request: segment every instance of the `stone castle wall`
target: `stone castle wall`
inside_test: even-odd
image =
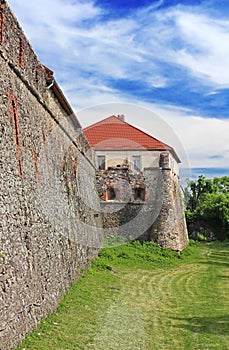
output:
[[[102,215],[104,231],[104,235],[108,240],[108,244],[118,240],[129,241],[134,239],[147,240],[152,240],[165,247],[180,251],[185,248],[188,242],[188,237],[183,208],[178,176],[173,172],[169,166],[169,152],[162,152],[160,156],[160,161],[157,167],[144,168],[142,172],[134,172],[127,168],[115,168],[97,171],[97,188],[101,201]],[[113,200],[109,200],[109,191],[111,187],[116,195]],[[135,189],[139,197],[134,196]],[[143,194],[141,197],[141,190]]]
[[[156,242],[162,246],[166,248],[170,248],[177,251],[181,251],[187,246],[188,240],[188,236],[185,218],[184,213],[184,209],[183,202],[181,196],[180,186],[179,182],[178,177],[173,174],[170,169],[163,169],[162,172],[164,188],[163,199],[161,204],[161,208],[160,213],[147,233],[147,238]]]
[[[95,175],[93,152],[81,132],[79,124],[65,100],[61,101],[58,96],[61,92],[56,83],[47,90],[47,71],[38,60],[17,21],[5,1],[1,0],[0,25],[0,191],[0,350],[13,349],[23,337],[29,332],[50,312],[56,307],[63,294],[74,280],[78,278],[82,269],[97,252],[102,243],[96,227],[100,222],[99,211],[100,206],[94,183]]]
[[[184,211],[183,201],[181,196],[181,192],[178,175],[171,171],[169,164],[169,157],[168,153],[162,153],[160,159],[160,167],[158,170],[160,174],[160,178],[161,186],[157,187],[159,191],[157,195],[158,201],[158,209],[160,206],[160,210],[157,215],[151,226],[147,231],[143,238],[155,241],[162,246],[166,248],[170,248],[177,251],[182,251],[187,246],[188,240],[188,235],[185,218]],[[152,186],[151,177],[150,173],[146,174],[146,180],[149,184],[151,193],[154,193],[154,186]]]

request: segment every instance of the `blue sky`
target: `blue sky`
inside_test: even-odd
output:
[[[7,0],[15,13],[42,63],[54,70],[56,79],[76,112],[83,127],[88,125],[111,114],[126,114],[126,120],[175,147],[181,158],[184,150],[191,168],[214,168],[215,173],[221,175],[223,168],[229,168],[229,8],[229,1],[207,0],[140,0],[136,1],[106,0],[102,1],[84,0],[54,0],[33,2],[29,0]],[[162,124],[158,123],[142,110],[130,111],[125,104],[145,108],[163,120]],[[169,125],[167,132],[162,132],[164,120]],[[169,133],[170,127],[173,131],[173,138]],[[178,143],[182,145],[183,151],[179,147]]]

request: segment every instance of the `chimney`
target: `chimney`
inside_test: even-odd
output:
[[[122,113],[121,115],[118,115],[118,118],[123,121],[125,121],[125,117]]]

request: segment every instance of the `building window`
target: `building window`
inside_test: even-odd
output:
[[[108,200],[115,200],[116,199],[116,195],[115,190],[114,188],[108,188],[107,191]]]
[[[138,171],[141,170],[141,156],[132,156],[133,169],[134,171]]]
[[[134,188],[134,200],[138,200],[145,201],[145,189],[143,188]]]
[[[100,170],[105,170],[105,156],[97,156],[97,162],[99,171]]]

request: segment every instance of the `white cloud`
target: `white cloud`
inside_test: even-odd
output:
[[[77,70],[85,70],[99,73],[103,76],[111,76],[118,79],[142,80],[150,86],[161,87],[169,83],[168,79],[158,64],[162,62],[173,64],[187,69],[189,74],[199,78],[207,84],[214,84],[218,87],[229,86],[229,47],[227,43],[229,39],[229,21],[215,19],[204,13],[195,13],[192,7],[179,6],[156,12],[154,8],[160,5],[160,1],[153,6],[136,11],[131,17],[114,19],[103,21],[101,17],[103,10],[91,1],[84,1],[80,0],[70,1],[53,0],[36,2],[15,0],[9,1],[26,30],[32,42],[39,51],[48,51],[54,55],[58,55],[58,64],[75,64]]]
[[[229,120],[227,119],[208,118],[200,116],[196,116],[190,115],[190,111],[183,109],[175,108],[171,106],[166,108],[162,105],[150,105],[149,108],[156,113],[168,123],[177,137],[180,143],[174,144],[175,147],[182,160],[184,160],[184,168],[188,164],[192,167],[229,167]],[[173,146],[173,136],[164,134],[164,140]],[[153,124],[148,123],[148,128],[149,132],[153,133]]]
[[[22,18],[24,23],[34,24],[40,27],[44,25],[50,26],[54,25],[63,25],[68,26],[72,24],[78,24],[86,19],[90,19],[96,16],[101,12],[99,8],[94,6],[93,1],[88,0],[88,1],[77,0],[73,1],[49,0],[50,1],[42,0],[32,2],[28,0],[24,0],[23,2],[19,0],[15,0],[13,1],[8,1],[11,6],[16,11],[18,16]]]
[[[190,14],[183,12],[177,12],[175,15],[177,28],[184,43],[184,49],[178,50],[176,62],[188,68],[197,76],[208,82],[218,85],[220,87],[229,86],[229,63],[228,59],[229,53],[229,46],[226,44],[229,40],[229,21],[215,20],[205,15]]]
[[[136,31],[141,30],[137,19],[133,18],[110,20],[103,22],[100,17],[103,11],[91,2],[84,2],[77,0],[74,3],[65,1],[64,5],[60,0],[52,0],[47,3],[43,0],[34,3],[29,1],[21,2],[17,0],[11,4],[13,8],[35,48],[41,53],[41,58],[46,57],[50,62],[43,62],[50,66],[57,65],[56,60],[60,69],[67,65],[75,65],[79,75],[81,71],[90,71],[93,73],[97,73],[104,77],[109,77],[120,79],[141,80],[144,76],[144,80],[153,86],[164,86],[166,79],[158,74],[157,67],[153,61],[147,58],[147,52],[144,45],[138,45],[134,39]],[[90,23],[85,21],[85,19],[90,19]]]
[[[162,62],[173,64],[187,69],[189,74],[201,79],[206,84],[214,84],[218,87],[229,86],[229,47],[227,43],[229,39],[229,21],[215,19],[204,13],[195,13],[192,7],[179,6],[156,12],[154,7],[160,5],[160,2],[143,10],[137,10],[132,17],[113,19],[102,21],[101,17],[103,10],[90,1],[77,0],[73,1],[49,0],[50,1],[41,0],[37,2],[15,0],[9,1],[26,30],[33,44],[41,51],[48,51],[54,55],[58,55],[59,64],[75,64],[77,70],[85,70],[99,73],[103,76],[111,76],[117,79],[142,80],[150,86],[161,87],[169,83],[168,78],[158,64]],[[171,71],[171,80],[174,78]]]
[[[204,84],[208,85],[215,92],[220,88],[229,86],[229,23],[212,17],[205,12],[194,12],[192,7],[181,6],[158,11],[151,7],[136,12],[127,18],[122,18],[103,21],[101,17],[103,10],[92,1],[72,0],[54,0],[34,2],[30,0],[8,0],[24,28],[32,44],[45,64],[56,71],[56,75],[60,84],[73,106],[77,109],[87,106],[94,106],[102,103],[123,101],[145,106],[166,120],[175,132],[170,132],[168,127],[160,128],[151,113],[140,113],[140,109],[136,109],[130,113],[127,108],[115,108],[108,113],[127,114],[129,122],[138,126],[182,151],[185,147],[192,167],[217,166],[222,167],[229,164],[228,151],[229,147],[228,142],[229,125],[227,120],[190,116],[190,111],[154,103],[148,104],[131,95],[131,92],[116,89],[109,86],[109,79],[118,79],[133,80],[148,84],[149,89],[153,87],[162,87],[172,85],[174,77],[173,72],[165,74],[164,68],[169,64],[188,70],[184,79],[198,78]],[[83,126],[106,116],[105,114],[100,116],[98,106],[96,114],[89,114],[85,117],[81,111],[80,120]],[[209,158],[218,154],[225,158]]]
[[[177,131],[178,135],[182,142],[185,146],[188,151],[190,162],[192,165],[192,167],[229,167],[229,141],[228,137],[229,131],[229,120],[223,120],[211,118],[207,118],[197,117],[188,117],[186,121],[179,120],[179,123],[177,123],[178,130]],[[219,157],[212,157],[216,155]]]

